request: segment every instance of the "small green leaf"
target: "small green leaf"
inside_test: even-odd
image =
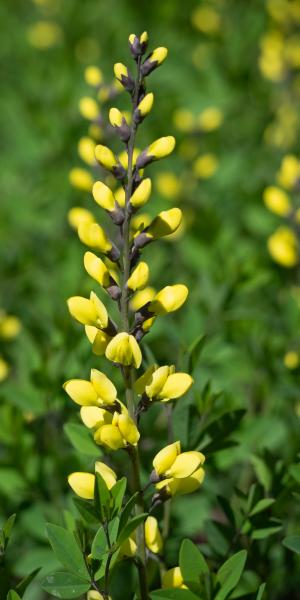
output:
[[[95,472],[95,491],[94,495],[96,508],[100,516],[101,521],[103,522],[109,519],[110,495],[107,485],[105,481],[100,474],[101,473]]]
[[[206,562],[203,556],[200,551],[192,541],[188,539],[184,539],[181,545],[179,557],[179,564],[183,579],[186,584],[193,583],[199,584],[200,578],[203,575],[210,573]]]
[[[247,550],[242,550],[230,557],[220,568],[217,573],[216,578],[221,587],[214,600],[224,600],[234,588],[235,588],[239,581],[245,566],[247,555]]]
[[[148,513],[143,513],[141,514],[136,516],[131,519],[120,532],[119,537],[118,535],[117,541],[119,545],[123,543],[140,524],[145,520],[148,515]]]
[[[14,590],[10,590],[7,595],[7,600],[21,600],[21,598],[18,593]]]
[[[90,583],[82,579],[77,575],[67,572],[55,572],[46,576],[42,582],[42,586],[43,590],[53,595],[58,598],[63,599],[70,599],[77,598],[88,591],[90,587]]]
[[[108,551],[108,542],[106,534],[103,525],[98,530],[96,534],[92,543],[91,553],[93,558],[98,560],[102,560],[104,556]],[[120,521],[118,517],[115,517],[108,525],[108,531],[110,543],[112,545],[114,544],[117,538],[119,525]]]
[[[276,526],[259,529],[253,531],[250,537],[254,540],[259,540],[264,539],[279,532],[282,528],[282,525],[278,525],[280,526]]]
[[[37,568],[34,570],[28,575],[21,580],[18,584],[16,588],[16,589],[22,597],[27,588],[39,572],[41,568]]]
[[[193,372],[200,357],[201,352],[205,344],[207,335],[203,334],[199,336],[198,336],[191,345],[189,349],[188,369],[188,373],[193,373]]]
[[[262,512],[270,507],[275,501],[275,499],[271,498],[264,498],[260,500],[259,500],[252,510],[249,515],[250,517]]]
[[[258,592],[256,598],[256,600],[262,600],[262,599],[266,585],[265,581],[264,583],[262,583],[259,587]]]
[[[89,580],[89,574],[83,557],[80,549],[72,533],[65,529],[59,526],[51,524],[47,524],[47,531],[50,543],[57,558],[65,568],[87,580]]]
[[[14,525],[16,517],[16,514],[12,514],[7,520],[4,525],[2,529],[4,537],[5,547],[6,548],[8,542]]]
[[[283,539],[283,545],[288,549],[298,554],[300,554],[300,535],[289,535]]]
[[[137,491],[128,501],[124,507],[121,513],[120,520],[120,531],[124,528],[137,501],[139,493]]]
[[[265,462],[259,457],[255,455],[252,455],[250,459],[254,469],[256,475],[259,481],[266,491],[267,492],[268,492],[271,486],[272,480],[272,476],[270,471]]]
[[[123,477],[115,483],[115,485],[111,488],[110,492],[113,499],[114,505],[113,510],[113,514],[119,514],[121,510],[124,496],[126,490],[127,482],[126,478],[124,477]]]
[[[75,450],[89,456],[99,458],[101,452],[98,446],[94,442],[88,429],[82,425],[78,423],[68,423],[64,425],[64,431]]]
[[[150,593],[150,598],[153,600],[199,600],[199,597],[192,593],[190,590],[186,589],[171,588],[169,589],[156,590]]]
[[[94,506],[90,501],[86,501],[80,498],[79,498],[74,497],[73,501],[79,513],[87,523],[92,523],[99,522],[99,517],[98,519],[97,513]]]

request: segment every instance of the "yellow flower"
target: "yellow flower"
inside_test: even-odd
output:
[[[185,132],[183,133],[188,133],[192,132],[195,126],[195,119],[193,114],[190,110],[183,108],[179,108],[174,112],[173,117],[173,121],[176,128],[180,131]]]
[[[99,108],[97,103],[95,99],[91,97],[87,96],[85,96],[80,99],[79,105],[79,109],[82,116],[87,119],[93,121],[97,119],[99,114]]]
[[[21,330],[21,321],[16,317],[12,315],[8,315],[0,312],[0,338],[7,339],[7,340],[15,338],[19,334]]]
[[[109,112],[109,118],[110,124],[114,127],[121,127],[123,121],[124,119],[126,124],[126,120],[124,116],[119,109],[115,108],[111,108]]]
[[[123,187],[120,187],[115,190],[114,195],[115,198],[118,203],[119,206],[123,208],[125,205],[125,191]]]
[[[279,184],[283,187],[290,190],[295,186],[300,176],[300,164],[299,160],[296,156],[292,155],[286,155],[283,159],[279,170],[277,174],[277,180]]]
[[[184,584],[182,575],[179,566],[177,566],[165,572],[162,577],[162,587],[163,589],[172,588],[187,588]]]
[[[92,369],[91,374],[90,381],[75,379],[67,381],[63,387],[73,401],[82,406],[99,406],[99,407],[108,405],[110,406],[114,405],[117,399],[117,391],[114,385],[106,375],[96,369]]]
[[[220,29],[221,25],[221,21],[220,16],[213,7],[207,6],[198,6],[192,13],[191,20],[194,27],[203,33],[210,35],[217,33]]]
[[[172,465],[178,455],[180,455],[181,450],[181,446],[179,441],[177,441],[165,447],[157,453],[153,461],[153,466],[157,474],[160,475],[164,474]]]
[[[297,264],[299,259],[298,256],[297,239],[293,231],[289,227],[283,226],[277,229],[269,238],[267,243],[269,252],[273,259],[278,263],[283,266],[287,268],[292,268]]]
[[[148,516],[145,522],[144,529],[145,527],[145,540],[147,548],[153,553],[157,554],[161,552],[163,545],[162,538],[159,529],[158,523],[156,518],[152,516]]]
[[[95,149],[96,145],[95,143],[91,138],[87,137],[84,137],[79,140],[78,147],[78,153],[81,159],[89,165],[93,167],[96,163],[95,158]]]
[[[70,486],[75,493],[80,497],[84,499],[91,500],[94,498],[95,475],[93,474],[82,472],[75,472],[69,475],[68,480]],[[113,470],[104,463],[98,461],[95,465],[95,471],[99,473],[104,480],[108,488],[111,489],[115,484],[117,479],[116,475]]]
[[[81,222],[78,228],[78,235],[81,242],[88,246],[96,249],[105,254],[110,252],[112,248],[112,244],[107,237],[105,231],[99,224],[91,222]]]
[[[93,278],[102,286],[106,289],[110,284],[110,274],[105,264],[101,259],[91,252],[86,252],[84,255],[84,265],[86,270],[89,275]]]
[[[143,306],[153,299],[155,297],[155,293],[156,293],[154,288],[149,286],[144,289],[137,292],[131,300],[130,302],[130,306],[131,310],[136,311],[137,311]]]
[[[120,81],[121,82],[128,77],[128,70],[126,66],[124,64],[120,63],[116,63],[114,66],[114,72],[116,79]]]
[[[131,291],[135,291],[141,288],[145,287],[149,277],[149,268],[146,262],[141,261],[135,268],[129,278],[127,282],[127,286]]]
[[[80,207],[74,207],[69,210],[68,215],[68,219],[69,223],[73,229],[78,230],[79,227],[81,223],[92,223],[95,221],[94,217],[90,211],[84,208]]]
[[[100,356],[104,354],[108,344],[113,337],[95,326],[87,325],[85,327],[85,332],[88,339],[92,346],[93,353]]]
[[[175,366],[167,366],[157,367],[154,365],[147,370],[135,383],[135,389],[138,394],[145,394],[152,400],[158,400],[165,402],[181,397],[188,391],[193,383],[193,380],[191,376],[185,373],[175,373]]]
[[[137,550],[137,546],[134,534],[132,534],[129,538],[122,543],[119,550],[119,557],[125,557],[130,558],[134,556],[135,556]]]
[[[144,178],[132,195],[130,199],[130,203],[134,208],[138,208],[144,205],[148,200],[150,196],[151,192],[151,188],[152,186],[150,177],[145,179]]]
[[[175,138],[172,136],[165,136],[167,137],[162,137],[154,141],[147,149],[147,155],[153,159],[151,160],[156,160],[164,158],[170,154],[171,154],[174,149],[175,145]]]
[[[120,413],[115,412],[113,420],[113,424],[117,425],[124,440],[128,443],[132,445],[136,445],[140,437],[138,430],[134,422],[128,414]]]
[[[160,212],[154,219],[147,228],[146,232],[147,236],[151,236],[152,238],[157,239],[171,234],[175,232],[179,226],[181,222],[182,218],[182,211],[178,208],[173,208],[168,210]]]
[[[155,484],[156,489],[164,491],[170,496],[181,494],[189,493],[197,489],[203,481],[204,477],[204,470],[201,466],[204,464],[205,458],[203,454],[197,451],[181,452],[180,442],[178,441],[163,448],[155,457],[153,461],[153,465],[156,475],[160,479]]]
[[[221,110],[215,107],[209,107],[204,110],[198,115],[197,122],[199,126],[202,130],[207,132],[212,131],[220,127],[223,121],[223,114]]]
[[[151,62],[155,62],[159,65],[161,65],[167,57],[168,53],[168,52],[167,48],[163,47],[158,47],[152,52],[148,58],[149,61]]]
[[[72,186],[83,191],[91,192],[93,186],[94,180],[91,174],[87,170],[80,168],[73,168],[69,174],[69,180]]]
[[[96,443],[103,445],[113,450],[125,447],[129,444],[135,446],[140,438],[140,435],[135,423],[128,414],[126,408],[120,413],[115,411],[111,422],[105,425],[100,424],[100,427],[96,429],[94,436]]]
[[[110,188],[101,181],[97,181],[94,185],[92,191],[94,199],[102,208],[108,211],[114,211],[116,206],[116,201],[113,193]]]
[[[30,26],[27,30],[27,38],[30,44],[34,47],[40,50],[47,50],[47,49],[57,45],[60,43],[63,37],[63,31],[61,27],[56,23],[51,21],[42,20],[37,22]]]
[[[149,312],[151,312],[157,315],[162,315],[171,312],[175,311],[181,307],[184,303],[188,295],[188,289],[185,285],[181,284],[177,284],[165,287],[157,293],[153,300],[150,303],[148,307]]]
[[[117,450],[124,447],[126,445],[120,432],[117,426],[112,424],[108,424],[101,427],[95,432],[94,437],[95,442],[100,445],[103,445],[112,450]]]
[[[116,335],[109,343],[106,349],[105,354],[107,358],[113,362],[127,366],[133,366],[138,369],[142,360],[142,356],[141,351],[137,342],[135,338],[131,335],[126,332],[122,332]]]
[[[171,172],[166,171],[159,173],[156,177],[155,182],[158,192],[164,197],[168,199],[172,199],[177,197],[181,193],[182,189],[182,184],[180,180],[176,175]]]
[[[89,85],[97,87],[102,83],[103,79],[103,74],[101,70],[96,66],[91,65],[87,67],[86,68],[84,74],[85,79],[86,81]]]
[[[83,422],[86,427],[90,429],[98,429],[104,425],[112,423],[112,419],[113,417],[111,413],[104,409],[97,406],[87,405],[89,406],[82,406],[80,410],[80,415]]]
[[[270,211],[280,216],[286,216],[290,213],[291,209],[290,199],[286,192],[275,186],[268,186],[264,191],[263,195],[263,199],[266,206]]]
[[[87,594],[87,600],[104,600],[104,596],[99,592],[95,590],[89,590]],[[111,600],[111,596],[108,596],[108,600]]]
[[[90,293],[90,299],[78,296],[69,298],[67,302],[70,313],[76,320],[85,325],[92,325],[101,329],[107,328],[108,324],[108,314],[104,305],[93,291]]]
[[[284,363],[285,367],[291,370],[298,368],[299,364],[299,355],[297,352],[293,351],[289,351],[285,354],[284,359]]]
[[[218,160],[215,155],[211,154],[212,153],[208,153],[202,155],[197,158],[193,165],[193,169],[195,176],[201,178],[206,179],[211,177],[215,173],[217,169],[219,164]]]
[[[101,145],[97,145],[95,149],[95,156],[100,165],[108,170],[112,171],[118,164],[116,158],[113,153],[107,146]]]

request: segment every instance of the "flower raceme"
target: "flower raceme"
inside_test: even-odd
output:
[[[195,451],[190,451],[181,453],[181,446],[179,441],[167,446],[157,453],[153,461],[154,472],[152,473],[151,478],[154,483],[157,490],[170,496],[189,493],[197,489],[203,481],[205,473],[202,467],[205,461],[205,457],[201,452]]]

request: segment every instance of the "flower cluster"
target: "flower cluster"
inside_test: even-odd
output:
[[[147,262],[141,260],[143,248],[176,232],[182,220],[182,211],[175,207],[161,212],[149,221],[137,213],[149,200],[151,195],[151,180],[145,172],[148,165],[168,156],[174,150],[175,140],[172,136],[161,137],[140,150],[135,147],[136,130],[151,110],[154,98],[152,93],[146,93],[146,79],[167,57],[167,48],[159,47],[145,57],[148,37],[145,31],[140,37],[133,35],[129,36],[129,48],[136,64],[136,78],[122,62],[115,65],[114,72],[119,85],[130,94],[132,105],[131,115],[114,107],[110,109],[109,118],[111,126],[126,149],[118,155],[104,144],[81,143],[81,155],[89,158],[88,165],[97,164],[108,173],[104,180],[90,181],[91,185],[80,186],[90,190],[96,204],[102,211],[99,216],[99,222],[87,211],[77,208],[70,212],[69,219],[77,230],[80,241],[89,248],[83,256],[84,267],[90,277],[99,285],[103,300],[92,290],[89,297],[75,296],[68,300],[69,311],[76,321],[83,325],[94,354],[105,357],[121,372],[125,390],[118,391],[113,382],[100,370],[92,368],[89,379],[71,379],[64,384],[65,391],[80,408],[80,416],[85,426],[93,432],[95,442],[109,451],[125,450],[131,460],[135,478],[135,490],[139,495],[138,512],[147,510],[138,470],[140,433],[138,427],[141,416],[155,403],[174,402],[187,393],[193,382],[191,375],[176,370],[174,365],[149,365],[136,378],[135,371],[141,368],[143,361],[141,341],[154,325],[157,318],[178,310],[187,299],[188,289],[184,283],[168,285],[157,291],[147,286],[150,272]],[[204,478],[204,455],[197,451],[181,452],[180,442],[176,441],[162,449],[153,460],[154,470],[149,478],[148,486],[155,486],[151,504],[152,509],[172,496],[192,492],[200,486]],[[142,529],[130,535],[120,549],[119,556],[132,556],[137,553],[146,572],[144,545],[150,553],[160,554],[163,544],[156,518],[151,515],[147,517]],[[76,472],[69,475],[69,483],[74,492],[84,500],[93,500],[95,496],[95,473]],[[110,491],[117,482],[117,475],[107,464],[97,461],[94,471],[100,474]],[[95,124],[98,118],[95,103],[86,98],[81,103],[81,112]],[[90,70],[86,76],[89,81],[101,86],[101,78],[97,70]],[[119,320],[112,319],[105,298],[116,304]],[[111,226],[109,234],[103,224],[105,218]],[[114,226],[116,235],[110,234]]]

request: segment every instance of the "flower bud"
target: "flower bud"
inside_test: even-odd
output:
[[[97,102],[91,97],[85,96],[80,99],[79,105],[79,109],[82,116],[87,119],[93,121],[97,119],[99,115],[99,108]]]
[[[88,137],[84,137],[79,140],[78,147],[78,153],[81,159],[89,165],[93,167],[96,163],[95,158],[95,153],[94,155],[96,145],[94,141],[90,138]]]
[[[137,107],[134,112],[134,119],[136,123],[140,123],[151,110],[153,105],[154,100],[154,96],[153,93],[149,93],[144,96],[144,97],[139,103]]]
[[[79,225],[78,231],[79,239],[86,245],[96,249],[106,254],[111,250],[112,244],[107,237],[105,232],[103,228],[99,225],[95,223],[84,222]]]
[[[95,590],[89,590],[87,594],[87,600],[105,600],[103,595],[99,592]],[[108,600],[111,600],[111,596],[108,596]]]
[[[113,153],[107,146],[101,145],[97,145],[95,149],[95,156],[100,165],[110,171],[113,171],[114,168],[118,166],[118,164],[116,158]]]
[[[139,155],[137,161],[137,165],[138,169],[142,168],[152,162],[166,157],[171,154],[174,149],[175,145],[175,138],[172,136],[166,136],[160,138],[156,140]]]
[[[154,288],[150,286],[142,290],[139,290],[130,301],[130,306],[131,310],[136,311],[137,311],[142,307],[152,300],[155,296],[156,293]]]
[[[300,177],[300,163],[298,158],[294,155],[288,153],[283,159],[279,170],[277,174],[277,180],[280,185],[285,188],[289,190],[294,188],[298,182]]]
[[[177,441],[167,446],[158,452],[153,460],[153,466],[157,474],[157,475],[161,475],[167,471],[171,467],[174,462],[176,458],[180,453],[181,449],[180,443],[181,442]]]
[[[120,63],[116,63],[114,66],[114,73],[116,78],[123,86],[127,91],[131,92],[134,88],[134,81],[128,69],[124,64]]]
[[[72,168],[69,174],[69,180],[72,186],[83,191],[91,192],[93,186],[94,180],[91,174],[87,170],[80,168]]]
[[[77,231],[81,223],[87,223],[91,224],[91,223],[95,222],[94,217],[90,211],[84,208],[80,207],[74,207],[69,210],[68,215],[68,219],[70,226]]]
[[[151,192],[152,183],[150,178],[145,178],[147,179],[143,179],[132,195],[130,199],[130,203],[132,207],[137,208],[138,208],[144,205],[148,200],[150,196]]]
[[[145,30],[145,32],[143,32],[139,38],[134,34],[130,34],[129,37],[129,45],[132,55],[135,59],[139,56],[143,55],[146,49],[148,42],[148,34]]]
[[[104,305],[96,295],[94,292],[91,292],[90,299],[83,298],[78,296],[69,298],[67,302],[70,313],[76,320],[85,325],[93,325],[102,329],[105,329],[108,325],[108,314]]]
[[[177,566],[167,571],[163,574],[162,581],[162,587],[163,589],[168,588],[187,588],[184,584],[182,575],[179,566]]]
[[[103,75],[101,70],[96,66],[91,65],[87,67],[86,68],[84,74],[85,81],[90,85],[94,87],[96,87],[100,86],[103,80]]]
[[[181,222],[182,218],[182,211],[178,208],[173,208],[162,212],[157,215],[146,230],[146,234],[156,239],[169,235],[175,232],[179,226]]]
[[[92,191],[95,202],[105,210],[110,211],[114,211],[116,204],[114,195],[110,188],[101,181],[97,181],[94,185]]]
[[[107,346],[105,354],[107,358],[113,362],[126,366],[133,366],[138,369],[142,360],[142,356],[141,351],[137,342],[134,337],[126,332],[122,332],[113,337]]]
[[[157,554],[161,552],[163,545],[162,538],[159,529],[158,523],[156,518],[152,516],[148,516],[145,522],[144,529],[145,527],[145,540],[147,548],[153,553]]]
[[[120,138],[123,142],[127,142],[129,140],[130,134],[131,133],[125,117],[117,108],[111,108],[109,114],[109,119],[111,124],[117,131]]]
[[[145,287],[149,277],[149,268],[146,262],[140,262],[133,271],[129,278],[127,282],[127,288],[132,291],[136,291],[137,289]]]
[[[176,284],[172,286],[167,286],[158,292],[154,298],[150,303],[148,307],[148,311],[157,315],[162,315],[171,312],[175,311],[181,307],[186,300],[188,293],[188,289],[185,285],[181,284]]]
[[[159,47],[155,49],[145,61],[142,66],[141,69],[143,76],[145,76],[149,75],[152,71],[163,63],[167,56],[168,52],[167,48],[163,47]]]
[[[291,211],[291,205],[289,197],[287,193],[279,188],[275,186],[268,186],[264,191],[263,195],[263,199],[266,206],[270,211],[280,216],[286,217]]]
[[[68,478],[68,482],[73,491],[81,498],[88,500],[92,500],[94,497],[95,475],[89,473],[79,472],[75,472],[70,474]]]
[[[223,115],[221,110],[216,107],[208,107],[199,114],[197,120],[199,126],[202,131],[209,132],[219,128],[223,121]]]

